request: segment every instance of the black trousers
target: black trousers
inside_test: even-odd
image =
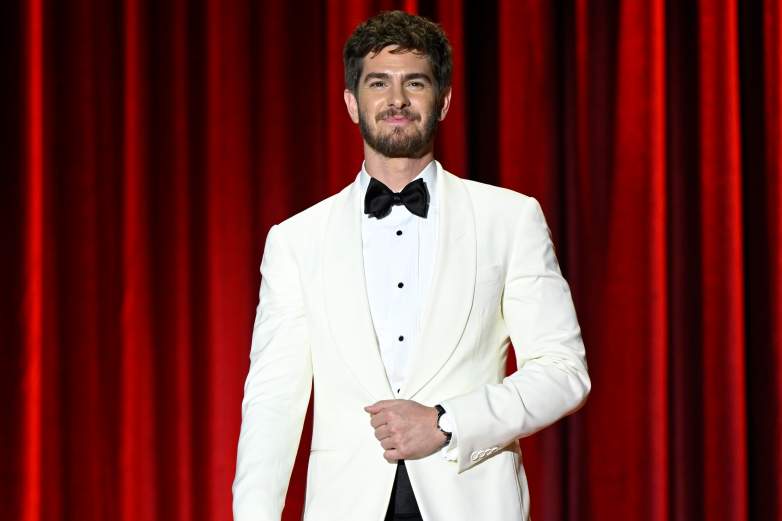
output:
[[[385,519],[385,521],[423,521],[413,492],[403,459],[397,462],[397,469],[390,501]]]

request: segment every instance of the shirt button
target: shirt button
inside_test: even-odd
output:
[[[401,336],[401,334],[398,338],[398,339],[400,342],[404,340],[404,336]]]
[[[401,236],[403,234],[402,230],[397,230],[396,233],[397,236]]]
[[[403,282],[399,282],[397,286],[399,287],[397,288],[402,288],[404,287],[404,283]]]

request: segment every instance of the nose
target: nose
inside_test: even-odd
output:
[[[403,108],[409,105],[409,100],[403,87],[401,83],[394,83],[389,91],[389,95],[388,104],[397,108]]]

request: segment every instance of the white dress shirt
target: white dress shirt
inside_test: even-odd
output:
[[[426,219],[413,214],[403,205],[392,205],[390,214],[381,219],[364,214],[362,218],[362,238],[365,275],[370,311],[386,373],[393,390],[398,395],[408,378],[409,362],[413,351],[427,348],[417,344],[421,329],[421,318],[433,277],[434,262],[436,251],[438,226],[437,171],[435,162],[431,160],[414,179],[422,178],[431,196]],[[356,181],[360,184],[362,214],[364,198],[371,178],[363,165]],[[447,459],[455,459],[456,436],[452,434],[451,443],[442,450]],[[447,412],[441,419],[440,424],[444,430],[453,433],[452,423]]]

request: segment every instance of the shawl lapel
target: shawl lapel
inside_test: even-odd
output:
[[[422,326],[418,341],[409,361],[408,379],[400,394],[403,399],[411,399],[436,375],[452,354],[462,336],[472,307],[476,270],[476,243],[474,215],[471,201],[462,180],[442,169],[438,161],[438,193],[440,209],[438,239],[432,283],[427,300],[423,308]]]
[[[360,382],[372,400],[393,399],[394,395],[385,372],[371,316],[366,286],[362,247],[361,226],[360,189],[355,182],[336,196],[326,229],[323,268],[324,302],[330,329],[337,349],[354,378]]]

